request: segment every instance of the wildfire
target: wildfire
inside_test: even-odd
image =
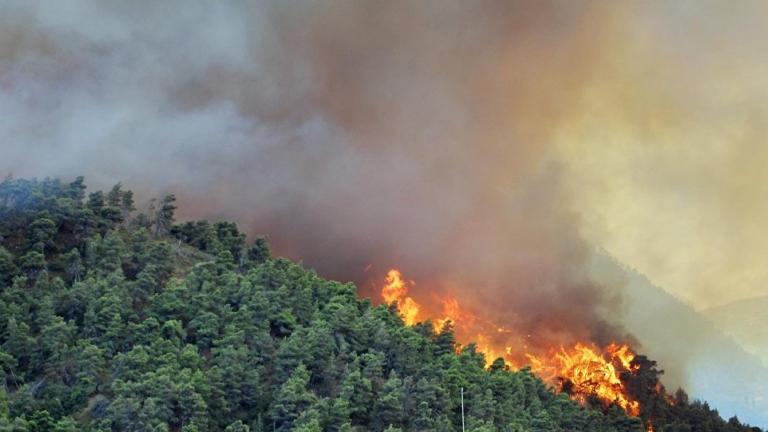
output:
[[[396,304],[400,315],[406,325],[410,326],[431,317],[436,332],[442,331],[448,322],[452,322],[457,336],[461,335],[465,342],[474,341],[479,351],[485,354],[487,367],[497,358],[502,358],[510,369],[518,369],[521,364],[529,366],[533,372],[559,391],[568,393],[573,399],[583,404],[591,397],[596,397],[606,404],[614,403],[623,408],[629,415],[637,416],[640,410],[639,403],[628,396],[620,377],[621,372],[637,373],[636,366],[631,363],[635,356],[629,345],[613,343],[601,349],[591,344],[577,343],[572,347],[554,347],[544,353],[527,352],[524,344],[520,344],[523,350],[519,351],[511,346],[505,346],[504,341],[509,342],[515,335],[513,330],[477,316],[462,309],[455,298],[441,299],[442,313],[434,317],[423,316],[425,309],[408,295],[408,284],[398,270],[392,269],[387,274],[381,294],[385,304]]]
[[[403,280],[402,275],[397,269],[391,269],[388,273],[385,280],[385,285],[382,290],[382,296],[386,304],[390,304],[395,303],[402,318],[405,324],[409,326],[416,324],[419,314],[420,306],[412,298],[407,296],[408,289],[406,281]]]
[[[578,343],[573,348],[567,349],[562,347],[558,350],[545,357],[526,353],[531,365],[531,369],[545,381],[557,383],[559,391],[565,391],[578,401],[585,403],[588,397],[593,395],[606,402],[615,403],[631,415],[637,416],[640,408],[638,402],[631,400],[625,393],[624,385],[619,378],[619,368],[630,370],[630,365],[634,355],[627,345],[611,344],[601,352],[597,348]]]

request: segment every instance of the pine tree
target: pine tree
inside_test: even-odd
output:
[[[164,196],[155,209],[153,222],[155,227],[154,231],[155,237],[158,237],[169,233],[175,218],[175,211],[177,208],[175,204],[176,198],[174,194],[170,194],[165,196]]]
[[[405,393],[402,380],[400,379],[395,371],[391,371],[389,377],[382,388],[376,400],[374,411],[374,423],[379,428],[390,426],[401,426],[403,421],[404,413],[404,405]]]
[[[304,364],[300,364],[293,372],[290,377],[280,388],[270,409],[270,416],[275,425],[275,430],[279,432],[292,430],[294,424],[301,414],[309,408],[316,400],[316,396],[308,390],[310,375]]]

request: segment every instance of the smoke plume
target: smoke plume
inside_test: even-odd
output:
[[[324,3],[281,2],[245,4],[227,1],[212,9],[204,3],[130,5],[82,2],[56,5],[21,2],[5,5],[1,54],[4,99],[0,107],[5,150],[2,169],[25,175],[87,175],[99,184],[119,181],[141,190],[177,192],[188,217],[233,217],[251,233],[269,233],[277,252],[301,259],[324,275],[361,282],[364,291],[392,265],[419,282],[414,294],[452,292],[466,305],[548,342],[626,337],[604,323],[604,313],[616,309],[616,299],[590,281],[583,270],[589,249],[579,236],[578,220],[562,190],[561,164],[552,156],[548,128],[566,113],[581,84],[593,74],[588,61],[603,42],[587,28],[604,13],[599,6],[554,2],[343,2]]]

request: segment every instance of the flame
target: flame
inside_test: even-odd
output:
[[[474,341],[478,351],[485,355],[487,367],[498,358],[502,358],[508,367],[515,370],[519,369],[521,364],[529,366],[533,372],[558,391],[568,393],[573,399],[585,405],[590,398],[595,397],[607,405],[614,403],[633,416],[638,416],[640,409],[639,403],[629,397],[620,376],[622,372],[636,373],[638,369],[632,362],[635,356],[628,344],[612,343],[601,349],[591,343],[577,343],[571,347],[552,347],[548,351],[535,353],[529,351],[524,343],[519,344],[520,350],[504,344],[517,336],[513,330],[473,314],[461,308],[456,298],[439,298],[443,312],[434,317],[424,316],[425,309],[408,295],[408,285],[399,270],[393,269],[387,273],[381,295],[387,305],[396,304],[400,315],[406,325],[411,326],[432,317],[435,332],[443,331],[448,323],[453,323],[457,338],[460,334],[465,342]]]
[[[585,404],[588,397],[593,395],[608,403],[615,403],[631,415],[635,416],[639,415],[639,403],[630,399],[626,394],[623,384],[619,377],[621,370],[632,370],[630,366],[634,355],[627,345],[610,344],[602,352],[595,347],[577,343],[574,347],[567,349],[562,347],[547,357],[526,354],[530,361],[532,371],[548,382],[555,382],[559,384],[559,390],[568,392],[573,398]]]
[[[457,299],[447,299],[443,301],[443,317],[434,320],[433,324],[435,331],[441,331],[449,321],[454,323],[460,320],[461,312],[458,303]]]
[[[631,363],[635,356],[628,345],[621,345],[613,343],[606,347],[606,352],[610,354],[613,359],[617,359],[622,365],[627,370],[637,371],[637,367],[631,364]]]
[[[382,296],[386,304],[390,305],[395,303],[402,318],[405,324],[409,326],[416,324],[419,315],[420,307],[417,302],[407,295],[408,290],[406,282],[402,279],[402,274],[397,269],[391,269],[387,274],[385,281],[385,285],[382,290]]]

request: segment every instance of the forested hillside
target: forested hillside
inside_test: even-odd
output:
[[[461,392],[463,388],[467,431],[642,431],[651,420],[656,431],[751,431],[734,419],[726,423],[703,403],[690,403],[681,391],[672,402],[657,394],[658,373],[654,363],[639,355],[637,375],[629,388],[643,405],[642,419],[627,417],[621,409],[596,402],[584,408],[564,394],[556,395],[526,369],[512,372],[499,360],[486,370],[484,357],[471,345],[458,347],[449,328],[436,334],[429,323],[405,327],[396,310],[358,298],[354,285],[324,280],[298,264],[272,256],[263,237],[249,243],[233,223],[201,221],[175,224],[173,195],[156,201],[144,212],[136,212],[133,194],[118,185],[108,192],[87,193],[82,177],[68,184],[55,179],[3,181],[0,189],[0,431],[228,431],[461,431]]]

